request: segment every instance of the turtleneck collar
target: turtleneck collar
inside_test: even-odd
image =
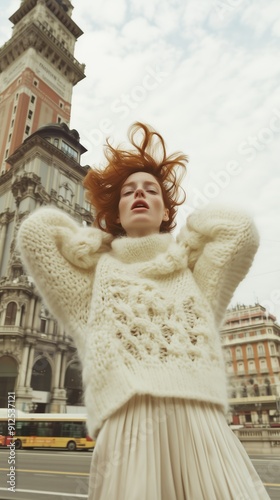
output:
[[[182,245],[178,244],[170,233],[160,233],[138,238],[124,237],[115,239],[112,243],[112,256],[127,264],[137,264],[140,266],[138,270],[141,275],[150,278],[154,276],[166,275],[188,267],[188,258],[186,248]]]
[[[160,254],[166,251],[171,243],[175,241],[173,237],[170,233],[157,233],[142,237],[125,237],[127,236],[116,238],[111,244],[114,256],[127,263],[144,262],[156,258]]]

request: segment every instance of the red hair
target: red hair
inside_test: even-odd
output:
[[[87,191],[85,196],[95,209],[95,226],[115,236],[124,234],[123,228],[116,222],[121,188],[127,177],[136,172],[142,171],[152,174],[156,179],[161,187],[164,204],[169,211],[169,220],[161,223],[160,232],[169,232],[176,226],[175,219],[177,207],[185,201],[186,195],[180,183],[185,173],[188,157],[180,152],[167,156],[165,143],[161,135],[145,124],[136,121],[130,128],[128,132],[130,143],[134,146],[134,150],[125,150],[111,147],[107,138],[104,153],[108,163],[106,167],[101,169],[90,169],[85,178],[83,184]],[[137,141],[136,135],[140,132],[143,140]]]

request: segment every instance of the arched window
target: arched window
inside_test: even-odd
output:
[[[31,385],[32,389],[38,391],[50,391],[51,387],[51,378],[52,374],[51,367],[48,361],[45,357],[41,357],[43,358],[38,359],[33,366],[32,372]]]
[[[244,364],[241,360],[241,362],[238,362],[237,369],[239,373],[243,373],[244,371]]]
[[[252,358],[253,356],[253,349],[251,345],[249,345],[246,347],[247,357],[248,358]]]
[[[266,359],[261,359],[260,362],[260,366],[261,370],[267,369],[267,364]]]
[[[264,346],[263,344],[258,344],[258,354],[259,356],[263,356],[265,355]]]
[[[14,302],[10,302],[7,306],[5,320],[5,325],[15,325],[17,312],[17,304]]]
[[[270,343],[270,353],[271,355],[275,355],[275,344],[274,343]]]
[[[242,351],[241,347],[236,347],[236,359],[243,359]]]
[[[250,373],[254,373],[256,371],[255,362],[256,361],[253,360],[249,361],[249,366],[248,364],[249,372]]]

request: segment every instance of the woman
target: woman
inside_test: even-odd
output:
[[[247,215],[221,207],[207,208],[191,214],[176,240],[171,235],[177,208],[185,198],[179,184],[187,164],[187,156],[178,153],[167,157],[163,137],[144,124],[136,123],[130,130],[131,151],[112,147],[108,142],[105,151],[107,166],[103,169],[93,169],[86,175],[84,185],[96,213],[95,228],[81,227],[67,214],[52,208],[41,208],[24,221],[19,231],[18,242],[24,264],[34,279],[45,303],[74,339],[83,365],[83,379],[89,431],[97,440],[92,462],[89,486],[89,500],[197,500],[264,499],[269,498],[243,447],[228,427],[224,415],[227,408],[226,381],[219,330],[227,306],[236,287],[248,272],[258,245],[257,230]]]

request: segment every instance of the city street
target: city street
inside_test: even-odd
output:
[[[8,461],[9,455],[7,450],[2,449],[0,452],[1,463],[0,470],[1,474],[0,493],[0,500],[14,499],[15,500],[58,500],[64,498],[68,500],[83,499],[87,498],[88,481],[90,464],[92,452],[70,452],[55,450],[20,450],[16,452],[16,492],[9,492],[7,481],[10,468]],[[278,500],[280,496],[280,457],[264,456],[251,456],[253,463],[265,485],[269,495],[272,500]]]

